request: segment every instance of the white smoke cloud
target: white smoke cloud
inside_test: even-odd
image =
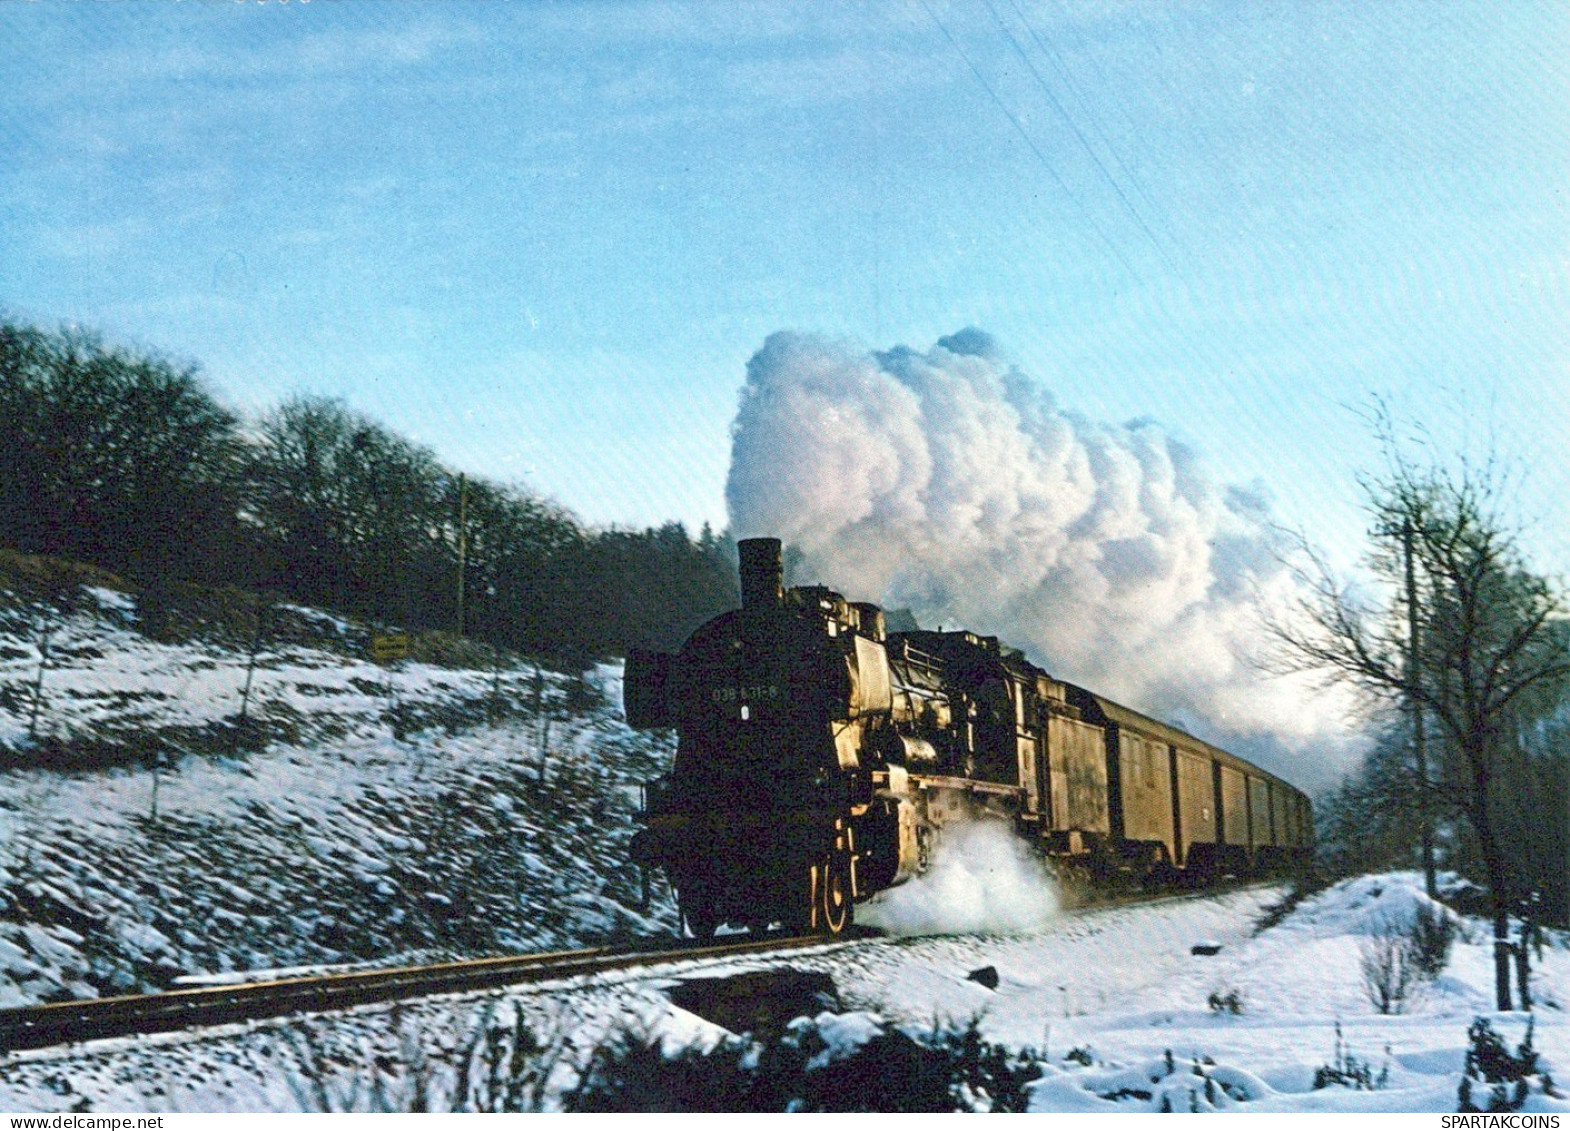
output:
[[[856,910],[857,921],[898,936],[949,933],[980,933],[1019,934],[1042,930],[1057,916],[1061,903],[1048,866],[1003,820],[973,819],[945,827],[935,848],[932,870],[898,887],[882,892]]]
[[[736,536],[777,536],[800,557],[795,580],[825,583],[853,597],[911,609],[925,627],[966,627],[1016,645],[1053,674],[1194,731],[1308,787],[1322,784],[1347,751],[1341,713],[1304,684],[1266,677],[1247,659],[1261,643],[1255,593],[1283,592],[1292,582],[1274,554],[1265,492],[1217,483],[1196,453],[1148,420],[1108,426],[1059,409],[1049,392],[1006,360],[990,336],[969,328],[920,353],[902,346],[881,354],[795,332],[773,333],[750,362],[735,425],[726,498]]]

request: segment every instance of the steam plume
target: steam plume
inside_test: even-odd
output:
[[[969,328],[941,340],[926,354],[904,347],[876,353],[792,331],[772,334],[750,362],[735,427],[726,501],[736,536],[780,536],[798,556],[795,582],[818,580],[853,597],[912,609],[923,626],[962,626],[1012,643],[1054,674],[1195,731],[1305,785],[1319,784],[1329,769],[1311,750],[1345,742],[1331,717],[1301,687],[1266,678],[1243,658],[1260,634],[1252,595],[1291,584],[1272,552],[1268,501],[1261,489],[1217,483],[1195,452],[1147,420],[1108,426],[1060,409],[1048,391],[1006,360],[990,335]]]

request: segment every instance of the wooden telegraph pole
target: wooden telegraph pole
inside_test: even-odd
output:
[[[457,608],[457,635],[463,637],[465,630],[465,582],[467,541],[466,535],[467,487],[466,475],[459,473],[459,503],[458,520],[456,598]]]
[[[1404,517],[1400,531],[1403,547],[1408,619],[1408,650],[1406,672],[1408,706],[1412,717],[1414,752],[1414,766],[1419,785],[1421,850],[1427,896],[1437,899],[1437,890],[1428,775],[1426,761],[1425,715],[1416,695],[1420,677],[1418,612],[1414,557],[1414,528],[1410,515]]]

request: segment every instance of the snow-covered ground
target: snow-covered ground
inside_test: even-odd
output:
[[[1282,894],[1278,887],[1172,898],[1138,905],[1059,913],[1052,923],[1022,935],[973,934],[860,940],[767,958],[696,961],[650,973],[632,973],[190,1034],[112,1041],[85,1048],[17,1054],[0,1063],[0,1108],[43,1111],[365,1109],[450,1105],[458,1065],[487,1028],[510,1034],[520,1018],[542,1047],[545,1106],[604,1035],[622,1029],[666,1035],[667,1048],[720,1040],[720,1029],[672,1005],[665,991],[682,979],[781,967],[828,973],[838,988],[841,1016],[819,1018],[819,1028],[850,1048],[889,1023],[919,1034],[938,1021],[976,1018],[990,1040],[1036,1051],[1044,1075],[1032,1090],[1032,1108],[1053,1111],[1233,1110],[1256,1111],[1454,1111],[1470,1022],[1488,1016],[1513,1050],[1524,1034],[1526,1016],[1489,1014],[1490,951],[1476,922],[1456,944],[1448,968],[1397,1014],[1381,1014],[1371,1005],[1358,973],[1364,939],[1423,899],[1417,876],[1387,874],[1348,881],[1305,901],[1279,924],[1255,934],[1260,915]],[[1545,1070],[1561,1078],[1570,1062],[1570,1031],[1562,1008],[1570,974],[1570,945],[1553,939],[1539,967],[1533,1040]],[[1336,1085],[1314,1088],[1317,1069],[1366,1065],[1372,1090]],[[1570,1103],[1533,1090],[1524,1111],[1570,1113]],[[995,990],[968,976],[989,965],[998,974]]]
[[[177,747],[181,737],[233,720],[241,710],[250,665],[248,642],[230,639],[235,629],[220,625],[180,640],[163,639],[170,614],[143,610],[137,598],[105,587],[81,587],[67,610],[0,591],[0,748],[24,745],[30,732],[40,743],[133,743],[137,737],[155,733]],[[284,603],[266,611],[268,630],[257,653],[245,711],[262,729],[300,743],[385,733],[395,718],[409,731],[459,718],[464,707],[480,715],[491,698],[528,703],[534,696],[534,668],[457,669],[407,661],[389,669],[369,662],[370,629],[317,611]]]
[[[897,934],[744,961],[709,961],[580,981],[0,1057],[0,1109],[26,1111],[180,1111],[451,1107],[462,1066],[485,1033],[527,1029],[541,1049],[525,1100],[550,1107],[594,1045],[618,1030],[663,1035],[668,1048],[720,1040],[718,1027],[674,1006],[665,991],[680,979],[782,967],[829,974],[839,992],[841,1016],[819,1018],[834,1056],[890,1024],[920,1034],[939,1020],[978,1021],[985,1036],[1040,1060],[1031,1103],[1041,1110],[1454,1110],[1470,1023],[1489,1016],[1512,1050],[1524,1035],[1523,1015],[1492,1015],[1492,962],[1484,925],[1466,920],[1446,967],[1387,1015],[1373,1006],[1359,967],[1380,934],[1425,903],[1415,876],[1362,876],[1306,899],[1272,927],[1256,929],[1281,887],[1191,895],[1126,906],[1067,912],[1036,861],[985,827],[972,830],[932,875],[859,911]],[[664,892],[644,914],[626,857],[638,782],[664,770],[669,748],[620,724],[615,671],[600,670],[586,688],[558,675],[408,665],[389,675],[331,641],[363,630],[298,609],[296,625],[314,622],[325,638],[264,650],[251,701],[259,718],[285,721],[256,749],[179,757],[156,776],[143,766],[64,773],[35,768],[0,772],[0,1005],[157,987],[264,970],[561,947],[672,929],[675,917]],[[246,650],[211,638],[161,643],[140,632],[136,604],[111,590],[93,590],[51,632],[40,732],[65,738],[170,740],[225,721],[237,708]],[[0,742],[15,748],[29,725],[38,663],[40,609],[0,599]],[[1570,940],[1552,935],[1537,967],[1534,1042],[1547,1072],[1570,1083]],[[1327,1066],[1378,1088],[1313,1085]],[[1570,1104],[1536,1089],[1525,1110],[1566,1112]]]
[[[164,643],[142,634],[131,598],[91,588],[64,619],[0,596],[0,745],[24,748],[38,679],[40,623],[51,623],[37,730],[41,742],[99,743],[127,765],[95,770],[0,769],[0,1006],[163,988],[181,979],[272,967],[371,962],[555,948],[672,928],[668,898],[640,912],[638,885],[624,864],[640,782],[660,772],[669,756],[660,742],[630,731],[619,720],[619,673],[605,668],[583,682],[526,666],[467,671],[409,662],[384,670],[337,647],[354,627],[303,608],[289,611],[297,639],[314,626],[322,640],[267,647],[259,658],[249,710],[265,739],[260,749],[229,751],[216,731],[239,710],[247,652],[208,638]],[[158,773],[138,756],[138,744],[161,752]]]

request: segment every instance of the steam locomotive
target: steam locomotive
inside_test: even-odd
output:
[[[691,934],[709,938],[723,924],[841,934],[852,923],[853,905],[927,870],[946,825],[979,817],[1004,817],[1044,852],[1102,873],[1178,878],[1272,870],[1307,854],[1313,837],[1310,801],[1283,780],[1187,734],[1050,675],[995,638],[964,631],[888,631],[883,611],[820,586],[782,587],[781,541],[761,537],[739,542],[742,607],[707,621],[673,654],[634,649],[628,658],[623,689],[627,720],[635,728],[676,728],[679,741],[671,773],[649,787],[631,855],[640,868],[664,870]]]

